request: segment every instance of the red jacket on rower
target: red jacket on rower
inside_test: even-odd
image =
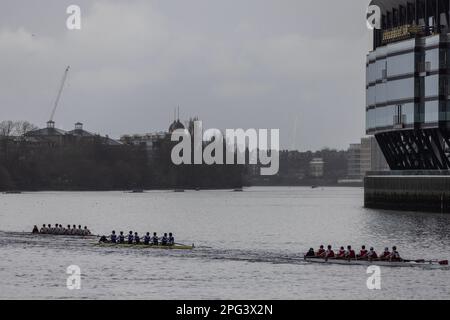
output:
[[[365,247],[364,245],[363,245],[360,251],[360,255],[359,253],[358,258],[366,258],[368,253],[368,252]]]
[[[337,255],[337,257],[341,258],[345,257],[345,254],[346,252],[344,248],[345,247],[341,247]]]
[[[389,251],[389,248],[386,247],[384,251],[380,256],[381,259],[389,259],[391,254]]]
[[[322,245],[321,245],[319,250],[317,251],[316,256],[323,256],[325,252],[324,246]]]
[[[368,258],[372,260],[375,259],[379,258],[378,257],[378,256],[373,247],[371,247],[369,253],[367,255]]]
[[[356,258],[356,255],[354,250],[352,250],[351,246],[348,246],[347,249],[346,254],[346,258],[352,259]]]
[[[335,256],[335,254],[333,250],[332,251],[332,246],[330,245],[328,245],[327,250],[325,253],[325,258],[334,258]]]

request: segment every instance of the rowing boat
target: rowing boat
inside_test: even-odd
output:
[[[93,245],[101,247],[122,248],[144,249],[153,249],[174,250],[192,250],[195,248],[194,244],[190,245],[184,245],[178,244],[171,246],[154,245],[136,244],[132,244],[124,243],[126,244],[110,243],[103,243],[99,242],[101,243],[96,243]]]
[[[311,263],[331,264],[348,265],[355,265],[370,266],[374,265],[376,266],[399,267],[411,267],[434,268],[449,268],[448,261],[428,260],[430,261],[420,260],[389,261],[373,260],[372,261],[366,260],[361,260],[353,259],[349,260],[345,259],[335,259],[337,258],[326,259],[319,257],[306,257],[305,255],[304,260]]]

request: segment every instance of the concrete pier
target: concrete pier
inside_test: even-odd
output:
[[[390,171],[388,172],[369,172],[366,176],[364,182],[364,198],[365,207],[393,210],[431,212],[442,213],[450,213],[450,171]]]

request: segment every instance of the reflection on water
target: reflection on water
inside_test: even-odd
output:
[[[0,246],[2,254],[0,261],[0,298],[119,298],[188,299],[203,298],[239,299],[362,298],[378,299],[387,298],[449,298],[450,274],[448,270],[431,270],[395,268],[383,268],[383,290],[376,292],[368,290],[366,286],[367,275],[364,267],[310,265],[301,259],[301,254],[310,247],[329,243],[336,246],[351,244],[355,247],[365,244],[381,250],[386,246],[398,245],[402,255],[410,258],[449,259],[450,215],[390,212],[362,208],[362,188],[252,188],[242,193],[223,191],[211,191],[176,193],[163,191],[140,194],[128,194],[119,192],[67,193],[36,193],[0,196]],[[145,250],[95,247],[93,239],[47,236],[34,236],[21,232],[31,230],[34,224],[44,223],[78,224],[87,225],[98,234],[108,234],[112,230],[151,232],[175,232],[177,242],[196,244],[198,248],[193,251]],[[76,292],[67,290],[65,268],[73,264],[80,265],[83,275],[82,289]]]

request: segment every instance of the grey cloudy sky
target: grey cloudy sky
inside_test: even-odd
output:
[[[0,119],[28,120],[41,127],[48,120],[59,83],[66,64],[72,68],[55,120],[59,128],[71,129],[76,121],[84,122],[87,130],[118,137],[122,134],[151,132],[165,130],[173,119],[173,109],[180,104],[182,119],[199,115],[206,128],[280,128],[281,147],[305,150],[325,147],[344,148],[364,135],[365,75],[365,56],[369,48],[370,35],[364,17],[369,0],[154,0],[117,1],[111,0],[1,0],[0,5]],[[66,28],[66,8],[72,4],[80,5],[82,12],[82,31],[71,31]]]

